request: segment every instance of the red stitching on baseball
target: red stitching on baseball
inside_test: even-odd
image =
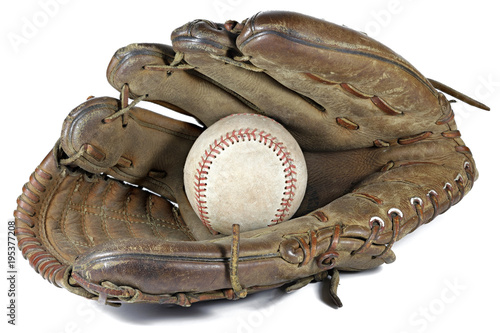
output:
[[[263,131],[257,133],[258,129],[253,129],[247,128],[229,132],[214,141],[205,152],[198,164],[199,166],[196,171],[194,187],[197,209],[201,220],[205,226],[212,230],[206,199],[206,188],[208,177],[208,172],[213,161],[223,150],[233,144],[241,141],[250,140],[256,141],[273,150],[284,166],[285,182],[283,197],[274,219],[270,221],[269,225],[276,224],[283,221],[289,213],[295,194],[297,182],[294,161],[290,156],[290,152],[287,151],[285,145],[270,134]]]

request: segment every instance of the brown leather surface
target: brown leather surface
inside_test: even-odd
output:
[[[122,100],[105,97],[88,100],[73,110],[64,122],[60,142],[42,163],[24,189],[15,212],[18,238],[24,255],[45,278],[80,295],[112,302],[148,302],[173,303],[186,306],[196,301],[223,298],[236,299],[250,293],[283,285],[302,286],[314,279],[320,280],[337,270],[355,271],[369,269],[394,261],[393,244],[459,202],[472,187],[478,175],[472,156],[457,129],[449,102],[427,79],[398,54],[363,34],[325,21],[295,13],[264,11],[241,23],[218,24],[198,19],[175,30],[172,35],[172,47],[159,44],[132,44],[117,51],[109,63],[107,74],[109,83],[122,93]],[[197,218],[186,199],[182,182],[182,168],[190,146],[204,128],[180,122],[129,104],[127,96],[137,100],[148,100],[192,116],[207,126],[232,113],[261,113],[282,123],[299,142],[306,158],[309,179],[305,198],[294,219],[268,228],[225,236],[211,234]]]

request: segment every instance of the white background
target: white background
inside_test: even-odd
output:
[[[16,206],[15,201],[28,177],[57,140],[63,120],[69,111],[90,96],[119,96],[106,82],[105,72],[108,62],[118,48],[134,42],[170,43],[170,32],[186,22],[200,18],[221,21],[228,19],[242,20],[261,10],[282,9],[297,11],[361,30],[390,47],[407,59],[426,76],[441,81],[489,105],[493,111],[486,112],[458,103],[453,105],[463,138],[474,154],[481,175],[473,190],[459,205],[393,246],[398,258],[396,262],[370,272],[342,275],[339,292],[345,306],[337,311],[329,307],[323,284],[312,284],[292,294],[275,291],[261,293],[236,302],[224,301],[196,304],[190,308],[147,305],[127,305],[120,308],[103,307],[54,287],[37,275],[19,254],[17,327],[7,326],[7,294],[6,273],[0,273],[0,322],[10,332],[86,332],[111,331],[130,332],[161,331],[248,332],[313,331],[321,329],[340,332],[352,331],[395,332],[498,332],[499,300],[497,265],[500,228],[498,192],[497,135],[500,117],[500,79],[498,35],[500,28],[498,12],[489,0],[461,1],[403,0],[349,1],[271,1],[267,0],[141,1],[24,0],[20,1],[2,1],[0,6],[1,38],[1,149],[0,256],[2,272],[6,272],[6,224]],[[35,29],[26,29],[29,24],[35,25]]]

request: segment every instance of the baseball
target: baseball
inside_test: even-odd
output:
[[[276,224],[291,218],[299,207],[304,197],[307,183],[307,171],[305,159],[300,147],[293,137],[282,125],[268,117],[252,114],[234,114],[220,120],[205,130],[194,143],[187,157],[184,169],[184,182],[187,198],[204,225],[214,233],[232,234],[232,224],[240,224],[240,231],[248,231]]]

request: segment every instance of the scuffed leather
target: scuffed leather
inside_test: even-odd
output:
[[[478,175],[471,152],[465,145],[453,119],[453,112],[448,101],[421,73],[395,52],[365,35],[348,28],[297,13],[283,12],[262,12],[241,23],[216,24],[205,20],[195,20],[172,32],[172,46],[157,44],[132,44],[117,51],[110,62],[107,72],[108,82],[119,91],[126,85],[131,98],[142,98],[196,118],[202,126],[183,123],[137,107],[132,107],[124,117],[108,122],[102,121],[124,108],[119,100],[107,97],[90,99],[73,110],[64,122],[60,142],[39,167],[19,198],[15,214],[19,243],[24,255],[46,279],[77,294],[110,302],[172,303],[187,306],[194,302],[221,298],[236,299],[246,294],[284,285],[296,288],[316,279],[320,280],[337,270],[353,271],[370,269],[395,260],[392,244],[458,203],[470,190]],[[308,183],[304,202],[293,219],[271,227],[230,236],[212,235],[197,218],[186,199],[182,182],[182,168],[189,149],[202,130],[221,118],[233,113],[259,113],[279,121],[296,138],[304,152],[308,169]],[[234,258],[238,264],[237,273],[230,263]],[[238,240],[239,252],[234,252],[234,240]]]

